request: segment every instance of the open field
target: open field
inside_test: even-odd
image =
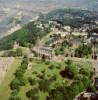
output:
[[[9,97],[11,92],[9,85],[13,78],[14,78],[14,74],[21,61],[21,59],[16,58],[14,62],[11,66],[7,73],[6,74],[5,78],[4,79],[1,83],[0,86],[0,100],[8,100]]]

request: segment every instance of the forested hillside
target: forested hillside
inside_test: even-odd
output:
[[[13,33],[12,34],[5,37],[0,40],[0,50],[6,50],[14,48],[13,47],[14,42],[16,41],[22,46],[26,46],[30,44],[34,45],[37,38],[38,37],[42,38],[43,36],[47,34],[46,30],[47,31],[45,28],[43,29],[36,27],[37,26],[33,23],[35,22],[32,22],[28,24],[21,29]]]

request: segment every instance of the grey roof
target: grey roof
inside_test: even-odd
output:
[[[52,49],[49,47],[34,47],[33,50],[34,52],[39,53],[43,55],[48,55],[46,56],[52,55]]]

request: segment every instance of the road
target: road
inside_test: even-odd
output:
[[[94,69],[95,67],[95,77],[98,77],[98,61],[94,61],[93,64]]]

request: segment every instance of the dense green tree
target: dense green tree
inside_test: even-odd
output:
[[[73,97],[79,94],[79,88],[77,84],[72,84],[71,86],[73,93]]]
[[[11,93],[11,96],[17,96],[18,92],[17,90],[13,90]]]
[[[69,66],[72,64],[72,60],[68,59],[69,60],[65,61],[65,65],[66,63],[68,67]]]
[[[11,100],[21,100],[21,98],[16,96],[12,96],[8,99]]]
[[[24,74],[26,70],[28,65],[28,61],[27,57],[24,57],[22,62],[21,63],[21,64],[17,70],[15,74],[15,80],[14,78],[10,84],[10,87],[12,91],[11,96],[12,94],[12,98],[9,99],[16,100],[16,98],[14,97],[15,99],[13,99],[13,95],[14,96],[17,96],[18,93],[21,87],[21,86],[25,86],[27,82],[26,77],[25,79]],[[18,100],[18,99],[17,98],[17,100]]]
[[[35,79],[34,79],[31,77],[29,77],[28,80],[30,84],[31,85],[35,85],[36,82]]]
[[[25,86],[27,83],[27,81],[25,77],[21,77],[19,78],[20,84],[20,86]]]
[[[90,46],[84,44],[80,45],[77,49],[76,47],[75,53],[78,57],[82,57],[90,55],[92,52],[92,50]]]
[[[47,100],[73,100],[73,99],[79,92],[79,88],[77,84],[71,84],[73,85],[66,87],[68,86],[63,86],[59,87],[54,90],[51,90],[49,93],[49,97],[48,95]]]
[[[67,77],[71,78],[75,78],[78,74],[78,70],[76,66],[72,65],[68,66],[65,68],[65,69]]]
[[[18,78],[23,77],[24,71],[25,70],[19,69],[21,70],[17,70],[15,74],[16,77]]]
[[[43,80],[39,80],[39,89],[44,92],[49,92],[50,90],[50,80],[45,79]]]
[[[38,100],[38,95],[37,97],[38,91],[37,87],[36,89],[35,87],[34,89],[32,89],[26,93],[26,95],[29,99],[34,100]]]
[[[82,81],[79,81],[77,85],[78,85],[79,89],[80,92],[84,91],[85,87]]]
[[[91,83],[91,81],[90,79],[89,81],[87,76],[83,76],[83,78],[81,79],[86,89]]]
[[[86,91],[91,93],[91,92],[95,93],[96,91],[96,90],[95,86],[91,85],[89,85],[86,90]]]
[[[17,48],[16,50],[16,54],[19,58],[19,56],[23,56],[23,52],[21,48]]]
[[[19,91],[20,89],[20,82],[16,77],[10,84],[10,88],[13,90],[15,90]]]

